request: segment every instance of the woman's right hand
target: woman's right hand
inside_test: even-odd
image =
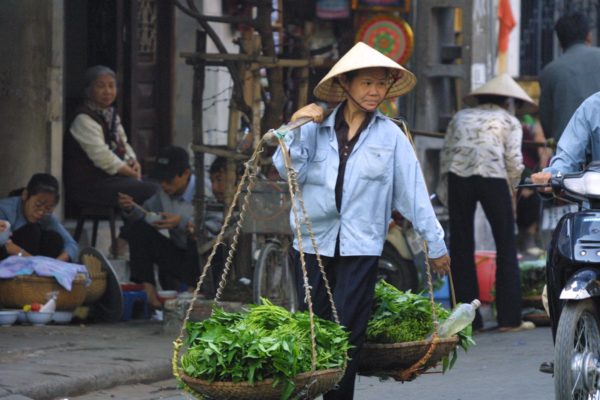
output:
[[[307,105],[298,110],[292,115],[291,120],[292,122],[300,118],[306,117],[311,118],[314,122],[319,123],[323,121],[324,117],[324,109],[313,102],[312,104]]]
[[[140,173],[126,163],[125,163],[118,169],[117,174],[119,175],[126,176],[139,180],[141,179]]]
[[[10,229],[10,223],[8,221],[0,219],[0,232],[3,232]]]
[[[5,245],[6,252],[10,255],[16,255],[20,256],[27,257],[31,256],[31,254],[21,247],[16,244],[11,240],[9,240]]]

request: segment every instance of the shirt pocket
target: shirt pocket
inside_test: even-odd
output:
[[[391,173],[393,167],[392,158],[393,151],[389,148],[374,146],[367,146],[364,150],[361,159],[360,172],[359,176],[364,179],[371,180],[384,181]]]
[[[308,166],[306,182],[314,184],[321,184],[325,183],[326,179],[327,155],[327,150],[318,150],[315,154],[314,158],[309,162]]]

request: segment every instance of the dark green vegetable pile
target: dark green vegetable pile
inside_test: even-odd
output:
[[[374,343],[397,343],[424,340],[434,331],[430,298],[409,292],[403,292],[382,280],[376,284],[373,312],[367,327],[367,341]],[[466,351],[475,343],[472,338],[472,329],[470,324],[459,333],[459,345]],[[436,315],[440,323],[450,315],[450,311],[443,308],[440,304],[436,304]],[[453,366],[457,357],[457,352],[455,348],[451,359],[445,357],[443,361],[444,372]]]
[[[211,381],[255,382],[270,378],[274,378],[274,386],[284,384],[282,399],[287,399],[294,391],[293,377],[300,373],[311,371],[311,354],[310,321],[308,312],[292,313],[263,299],[263,304],[252,306],[248,312],[229,313],[216,307],[210,319],[199,322],[189,322],[186,326],[188,336],[186,340],[187,352],[181,357],[181,365],[185,373],[189,376]],[[347,331],[336,323],[315,317],[315,329],[317,349],[317,369],[343,368],[349,346]]]

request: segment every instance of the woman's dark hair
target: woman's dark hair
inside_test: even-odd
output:
[[[35,173],[30,179],[28,183],[26,188],[27,192],[27,198],[40,193],[46,193],[55,194],[57,204],[60,199],[59,188],[59,184],[57,179],[53,176],[49,174],[45,173]]]
[[[486,104],[491,103],[499,106],[503,106],[506,102],[508,98],[506,96],[492,95],[478,95],[476,96],[478,104]]]
[[[347,72],[343,74],[348,82],[351,82],[358,74],[361,70],[362,69],[355,69],[357,70],[352,70]],[[386,79],[395,77],[394,76],[394,75],[390,69],[389,68],[381,67],[372,67],[375,68],[381,68],[385,69]]]
[[[585,14],[581,12],[574,12],[562,16],[556,23],[554,28],[560,43],[561,47],[563,50],[575,43],[584,42],[590,30],[589,22]]]

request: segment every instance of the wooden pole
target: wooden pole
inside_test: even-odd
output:
[[[203,226],[205,206],[205,185],[204,156],[204,152],[199,152],[194,149],[194,168],[196,179],[196,191],[194,201],[195,214],[194,223],[197,228],[195,232],[196,245],[198,250],[203,243],[207,241],[206,231]],[[194,64],[193,83],[192,106],[192,114],[193,146],[203,146],[203,97],[204,91],[205,69],[204,63],[200,62]],[[206,33],[203,31],[196,31],[196,52],[206,52]],[[205,284],[211,293],[216,289],[213,288],[211,271],[208,272]],[[197,267],[199,272],[203,263]]]

